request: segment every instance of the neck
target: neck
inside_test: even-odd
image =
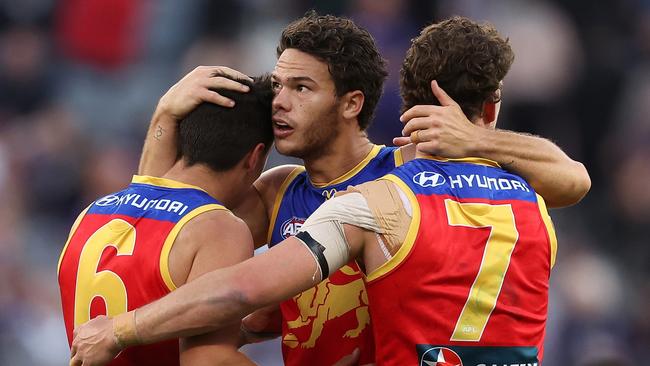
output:
[[[304,164],[311,181],[318,184],[323,184],[334,180],[352,169],[362,161],[370,152],[373,146],[364,131],[356,131],[353,133],[340,133],[337,139],[330,144],[330,148],[323,154],[312,158],[305,158]]]
[[[204,190],[211,196],[219,201],[227,207],[230,208],[236,198],[233,188],[241,185],[241,175],[238,181],[234,178],[233,169],[223,172],[216,172],[204,165],[198,164],[192,166],[188,166],[180,159],[162,178],[172,179],[179,182],[196,186]]]

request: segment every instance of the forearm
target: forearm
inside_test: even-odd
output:
[[[498,162],[502,167],[520,175],[526,179],[531,185],[545,200],[549,207],[561,207],[574,204],[581,200],[590,188],[591,182],[584,165],[568,157],[557,145],[546,139],[531,135],[501,130],[486,130],[476,145],[477,149],[475,155],[487,158]]]
[[[177,152],[177,121],[168,114],[162,112],[159,106],[154,113],[146,136],[138,170],[138,174],[142,175],[161,176],[165,173],[172,167],[176,160]]]
[[[207,274],[183,286],[161,299],[137,310],[135,315],[136,331],[139,343],[148,344],[167,339],[197,335],[218,329],[239,320],[252,309],[240,291],[237,290],[237,282],[233,270],[227,269]]]

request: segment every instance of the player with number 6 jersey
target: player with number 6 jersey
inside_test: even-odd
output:
[[[64,319],[68,340],[71,344],[74,327],[100,315],[114,316],[142,306],[163,296],[176,288],[169,271],[169,255],[178,233],[188,221],[202,213],[213,210],[225,210],[224,206],[202,189],[171,180],[144,176],[135,176],[127,189],[101,198],[91,204],[77,219],[61,257],[59,265],[59,279]],[[115,365],[179,365],[178,341],[175,340],[129,349],[116,361]]]
[[[245,223],[226,208],[237,203],[261,173],[272,141],[272,131],[268,123],[272,93],[268,76],[253,81],[243,80],[251,89],[251,93],[233,95],[238,101],[238,108],[226,108],[209,103],[201,103],[185,117],[178,138],[177,162],[163,177],[135,175],[127,189],[99,198],[80,214],[73,226],[59,261],[58,274],[65,326],[72,353],[76,351],[73,342],[74,330],[90,320],[118,316],[155,301],[209,271],[239,263],[253,255],[252,236]],[[111,365],[165,366],[206,365],[252,365],[251,361],[238,351],[240,323],[233,323],[221,330],[132,348],[110,359]],[[226,137],[227,143],[214,144],[215,135]],[[135,322],[135,318],[127,318],[124,325]],[[70,365],[80,365],[78,361],[72,360]],[[240,129],[247,129],[242,135]]]

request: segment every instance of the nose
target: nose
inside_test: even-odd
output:
[[[272,106],[273,111],[282,110],[288,111],[291,106],[288,94],[288,90],[285,88],[280,88],[277,90],[273,99]]]

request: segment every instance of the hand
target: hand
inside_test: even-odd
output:
[[[115,358],[121,350],[114,335],[112,319],[105,316],[100,316],[74,329],[74,338],[71,349],[71,355],[70,366],[100,366],[105,365]]]
[[[485,129],[475,125],[467,119],[460,107],[434,80],[431,84],[432,91],[441,104],[440,106],[432,105],[416,105],[405,112],[399,119],[406,124],[401,134],[405,137],[395,137],[392,142],[399,147],[414,142],[418,151],[428,154],[450,158],[458,158],[472,156],[473,152]],[[412,141],[412,137],[417,137],[417,141]]]
[[[212,88],[218,88],[241,92],[245,93],[249,91],[249,87],[227,77],[252,81],[250,77],[238,71],[222,66],[199,66],[189,73],[167,91],[161,98],[156,111],[165,114],[178,121],[185,117],[186,115],[202,102],[210,102],[225,107],[234,107],[234,101],[219,94],[209,89]]]

